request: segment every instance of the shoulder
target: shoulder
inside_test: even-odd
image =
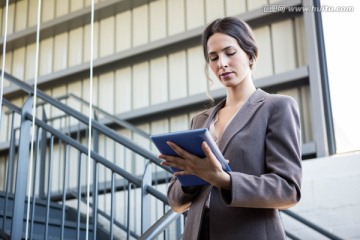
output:
[[[274,111],[276,109],[280,110],[282,109],[291,108],[298,109],[298,105],[296,101],[293,97],[285,95],[277,94],[267,94],[265,102],[266,102],[274,107]]]

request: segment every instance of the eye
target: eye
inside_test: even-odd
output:
[[[209,56],[209,60],[212,62],[216,61],[217,59],[218,61],[218,57],[216,56]]]
[[[236,51],[230,51],[226,53],[228,56],[232,56],[236,54]]]

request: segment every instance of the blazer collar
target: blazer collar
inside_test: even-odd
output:
[[[219,147],[222,152],[224,152],[228,144],[232,137],[244,127],[249,121],[258,109],[263,103],[265,99],[268,94],[261,89],[257,89],[250,97],[245,105],[239,110],[225,130],[219,143]],[[212,120],[217,112],[224,106],[226,99],[224,99],[213,108],[207,111],[209,115],[204,125],[205,127],[209,128]]]

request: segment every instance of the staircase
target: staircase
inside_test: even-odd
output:
[[[104,111],[95,107],[92,122],[92,146],[89,152],[86,140],[89,134],[88,117],[77,110],[68,106],[63,102],[71,98],[88,107],[90,105],[72,94],[58,99],[52,98],[39,90],[37,96],[40,100],[35,121],[34,151],[30,152],[32,115],[33,87],[6,73],[5,78],[23,91],[29,96],[22,106],[17,106],[4,98],[2,109],[6,109],[6,116],[1,120],[6,119],[6,143],[0,143],[0,159],[6,159],[5,170],[0,173],[4,180],[0,192],[0,239],[22,239],[26,236],[31,239],[181,239],[184,217],[171,211],[168,205],[165,193],[171,175],[169,169],[160,165],[160,161],[155,154],[143,145],[150,146],[148,134]],[[331,239],[340,239],[288,210],[284,213]],[[138,143],[120,133],[124,129],[145,139],[146,144]],[[288,232],[287,236],[291,239],[300,239]],[[99,115],[102,115],[101,122],[97,120]],[[106,125],[108,121],[113,128]],[[87,224],[87,213],[90,219]],[[28,186],[29,180],[33,185]]]
[[[82,216],[81,221],[77,223],[76,210],[70,207],[63,208],[61,204],[53,202],[49,204],[45,201],[40,199],[32,199],[30,204],[32,212],[36,213],[29,218],[32,228],[28,232],[28,239],[79,239],[86,239],[86,225],[84,216]],[[6,233],[10,233],[11,229],[12,217],[14,206],[14,195],[7,196],[3,193],[0,193],[0,226],[5,226],[2,230]],[[102,226],[97,226],[97,235],[99,239],[110,239],[109,235]],[[93,229],[91,224],[88,233],[89,239],[93,239]],[[25,238],[25,224],[26,218],[24,217],[22,233],[22,238]],[[24,211],[24,216],[27,215]]]

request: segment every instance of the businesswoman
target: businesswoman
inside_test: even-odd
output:
[[[251,74],[253,66],[258,55],[258,51],[251,28],[242,20],[232,17],[227,17],[213,21],[203,32],[203,48],[206,61],[217,78],[226,89],[227,94],[225,99],[215,106],[197,115],[192,119],[191,128],[208,128],[223,154],[228,161],[232,171],[228,172],[223,171],[217,160],[207,145],[203,143],[202,148],[206,157],[201,159],[189,153],[172,143],[168,144],[182,157],[176,157],[161,155],[163,165],[177,168],[183,170],[176,173],[168,188],[168,201],[173,210],[180,213],[188,210],[183,236],[183,239],[224,239],[286,239],[278,209],[285,209],[295,205],[300,199],[300,190],[302,173],[301,166],[300,137],[300,122],[297,104],[291,97],[266,93],[265,91],[255,88]],[[181,185],[175,176],[193,174],[207,181],[210,185],[185,187]]]

